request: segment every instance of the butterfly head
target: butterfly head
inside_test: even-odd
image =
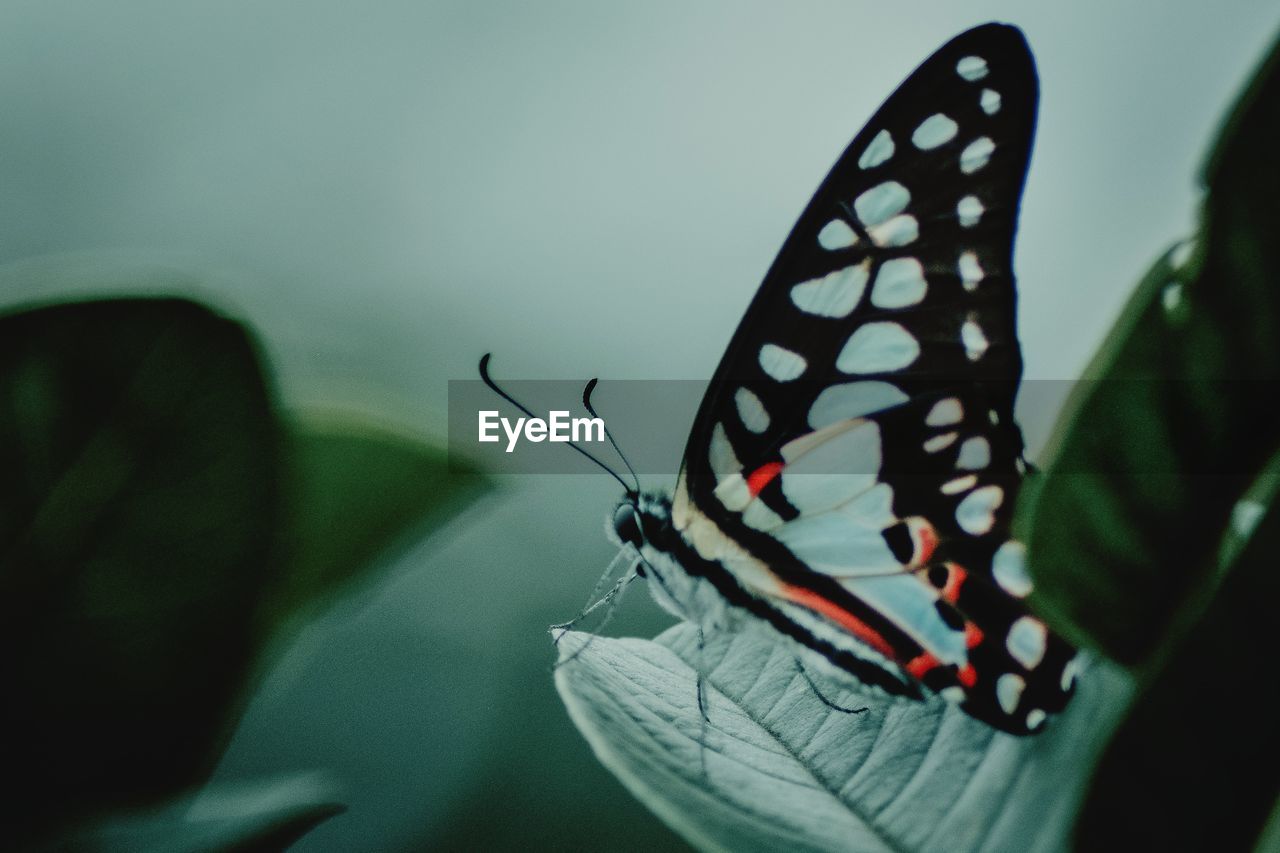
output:
[[[641,525],[638,507],[632,496],[628,495],[614,509],[611,522],[613,535],[621,545],[632,545],[638,549],[644,544],[644,537]]]
[[[609,520],[608,529],[611,538],[620,546],[632,546],[639,552],[646,546],[661,541],[670,528],[671,508],[670,499],[664,495],[629,491],[615,507]]]
[[[722,605],[719,595],[703,579],[693,576],[673,556],[673,549],[679,546],[680,535],[674,526],[672,516],[672,498],[660,492],[638,492],[629,490],[616,505],[606,524],[607,534],[611,540],[634,555],[636,575],[653,582],[649,585],[650,592],[661,607],[681,619],[691,620],[718,611]]]

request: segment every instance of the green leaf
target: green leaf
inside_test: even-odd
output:
[[[1078,849],[1248,849],[1261,831],[1280,793],[1280,776],[1270,758],[1280,754],[1280,684],[1274,676],[1274,646],[1265,640],[1265,627],[1274,624],[1276,602],[1280,600],[1280,572],[1276,571],[1276,554],[1280,552],[1280,504],[1272,504],[1238,552],[1209,609],[1167,652],[1167,664],[1146,687],[1105,754],[1077,830]],[[1250,499],[1236,518],[1244,523],[1262,504]],[[1272,476],[1264,486],[1273,496],[1278,478]],[[1248,533],[1242,529],[1231,534],[1232,540]]]
[[[1147,275],[1068,406],[1054,456],[1044,475],[1031,481],[1019,506],[1017,529],[1027,543],[1037,590],[1034,603],[1062,631],[1130,665],[1149,660],[1178,626],[1193,621],[1214,584],[1218,551],[1237,501],[1280,447],[1280,427],[1273,414],[1280,369],[1280,255],[1274,235],[1280,234],[1280,171],[1274,160],[1280,146],[1280,76],[1274,54],[1236,112],[1207,172],[1209,191],[1199,240],[1166,254]]]
[[[1022,738],[997,732],[936,696],[922,702],[889,695],[837,674],[810,674],[829,699],[856,714],[827,708],[798,669],[790,642],[760,623],[705,634],[683,622],[653,640],[607,638],[572,632],[560,636],[556,685],[572,719],[600,759],[638,799],[693,845],[702,849],[754,851],[1057,850],[1068,831],[1102,737],[1125,707],[1128,679],[1113,666],[1100,663],[1084,669],[1074,702],[1039,735]],[[706,716],[699,709],[699,672]]]
[[[404,436],[353,417],[303,412],[291,416],[285,425],[286,503],[281,545],[284,562],[282,586],[269,618],[274,626],[301,607],[331,597],[338,589],[358,581],[362,574],[386,562],[391,550],[414,543],[456,515],[488,488],[488,481],[476,472],[450,464],[446,452],[415,438]]]
[[[1187,263],[1178,265],[1176,250],[1157,263],[1142,284],[1091,373],[1094,380],[1078,392],[1054,462],[1026,493],[1016,524],[1029,544],[1038,605],[1056,624],[1124,661],[1141,665],[1144,689],[1102,759],[1074,840],[1079,849],[1246,849],[1262,831],[1280,793],[1280,777],[1269,758],[1280,751],[1280,696],[1268,632],[1280,592],[1274,556],[1280,545],[1280,510],[1273,501],[1280,462],[1280,427],[1273,414],[1280,373],[1280,174],[1280,41],[1232,113],[1205,169],[1207,188],[1203,228]]]
[[[0,319],[0,467],[6,479],[0,498],[0,635],[5,677],[1,762],[11,786],[4,802],[6,836],[12,838],[96,811],[133,808],[195,785],[208,770],[227,721],[228,698],[238,693],[255,653],[256,607],[270,578],[263,570],[271,551],[277,516],[277,430],[254,344],[243,327],[188,301],[119,300],[48,307]]]
[[[322,822],[346,810],[332,800],[332,791],[318,780],[303,775],[264,782],[215,786],[192,796],[180,797],[163,806],[141,813],[114,816],[42,846],[47,853],[58,851],[92,851],[96,853],[278,853],[287,849]]]

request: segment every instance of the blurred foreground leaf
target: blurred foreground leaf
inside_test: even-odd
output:
[[[270,553],[277,512],[276,428],[253,344],[240,326],[189,302],[174,300],[119,300],[45,308],[0,319],[0,468],[6,476],[0,499],[0,648],[4,660],[3,765],[12,785],[4,801],[6,833],[100,809],[135,807],[198,782],[212,759],[209,747],[225,724],[226,697],[237,691],[253,657],[254,602],[269,578],[261,569]]]
[[[203,783],[245,698],[264,640],[290,614],[366,571],[386,549],[443,522],[477,494],[484,481],[468,473],[448,475],[443,452],[365,425],[304,417],[281,423],[252,338],[242,326],[194,303],[176,299],[119,299],[48,307],[0,318],[0,463],[6,477],[0,500],[0,651],[5,679],[0,755],[12,791],[1,805],[7,839],[47,838],[66,826],[144,810]],[[297,819],[307,825],[317,813],[302,808]]]
[[[390,550],[417,541],[461,511],[487,488],[487,481],[478,474],[459,470],[457,461],[451,471],[445,451],[353,417],[302,412],[293,414],[287,421],[284,461],[287,471],[285,513],[281,544],[284,563],[280,596],[270,616],[272,627],[306,604],[325,599],[376,566],[384,564]]]
[[[1080,849],[1245,849],[1257,838],[1280,790],[1280,775],[1270,758],[1280,752],[1280,692],[1266,635],[1280,591],[1274,556],[1280,544],[1280,523],[1265,472],[1280,455],[1280,424],[1275,415],[1280,382],[1280,173],[1280,50],[1277,44],[1229,118],[1205,172],[1204,226],[1194,244],[1174,249],[1152,267],[1120,320],[1069,409],[1058,453],[1019,506],[1018,527],[1028,542],[1039,607],[1058,627],[1142,670],[1144,689],[1102,761],[1075,839]],[[1246,534],[1265,512],[1252,540]]]
[[[1250,849],[1280,795],[1280,775],[1270,759],[1280,754],[1280,683],[1274,677],[1274,647],[1260,640],[1260,630],[1274,623],[1275,602],[1280,601],[1280,578],[1275,555],[1280,552],[1280,506],[1273,502],[1234,562],[1207,612],[1168,650],[1168,663],[1147,686],[1106,752],[1076,834],[1080,849],[1094,849],[1103,844],[1120,849]]]
[[[1044,476],[1033,481],[1019,507],[1018,525],[1028,543],[1038,607],[1063,628],[1125,663],[1136,664],[1150,657],[1189,608],[1203,607],[1205,589],[1212,586],[1220,544],[1237,502],[1280,447],[1280,424],[1274,416],[1280,383],[1280,230],[1280,171],[1273,156],[1280,144],[1280,68],[1275,50],[1233,115],[1210,168],[1202,234],[1194,244],[1176,248],[1155,264],[1138,289],[1068,406],[1056,452]]]
[[[163,807],[140,814],[114,817],[46,846],[44,853],[91,851],[97,853],[277,853],[288,848],[317,825],[345,809],[331,800],[331,790],[308,777],[293,777],[265,783],[225,785],[203,790],[199,795],[180,798]]]
[[[691,843],[703,849],[839,851],[966,850],[1002,851],[1057,850],[1069,829],[1101,739],[1124,707],[1128,681],[1108,664],[1086,668],[1071,706],[1038,736],[1021,738],[996,732],[937,697],[925,702],[890,697],[848,679],[819,681],[829,699],[847,708],[866,707],[865,713],[848,714],[825,707],[798,671],[791,647],[763,626],[709,633],[700,648],[697,628],[684,622],[652,640],[606,638],[573,632],[562,635],[556,684],[574,722],[602,761],[640,800]],[[705,672],[707,722],[698,710],[696,670]]]

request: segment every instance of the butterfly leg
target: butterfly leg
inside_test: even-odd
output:
[[[699,747],[700,769],[704,778],[708,778],[708,770],[706,758],[707,740],[709,725],[709,707],[707,701],[703,671],[703,657],[705,637],[703,627],[699,623],[698,628],[698,665],[696,669],[696,700],[700,718],[699,727]]]
[[[554,643],[558,645],[559,639],[580,620],[601,606],[608,605],[603,616],[581,647],[567,657],[557,661],[550,669],[554,670],[571,662],[584,653],[594,640],[610,622],[621,601],[621,593],[639,576],[633,572],[622,577],[605,596],[569,622],[551,626],[554,638]]]
[[[557,643],[561,634],[572,627],[601,606],[609,605],[622,589],[639,575],[634,570],[625,574],[602,596],[598,598],[605,585],[613,575],[619,563],[629,555],[624,549],[611,561],[592,589],[587,602],[577,615],[566,622],[552,625],[551,629],[555,634]],[[613,608],[611,606],[605,615],[604,622],[610,618]]]
[[[797,656],[794,660],[798,671],[813,692],[823,704],[832,709],[847,714],[859,714],[867,711],[869,707],[849,708],[837,704],[826,697],[806,670],[801,660]]]
[[[704,648],[704,631],[700,624],[698,630],[698,649],[699,665],[696,676],[696,696],[699,713],[705,723],[709,723],[709,716],[708,705],[706,701],[705,680],[701,666]]]

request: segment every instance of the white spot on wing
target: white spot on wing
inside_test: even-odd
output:
[[[806,360],[798,354],[771,343],[763,346],[759,353],[759,363],[764,372],[777,382],[784,382],[796,379],[804,372],[807,366]]]
[[[830,427],[817,435],[812,434],[790,442],[782,448],[782,454],[787,463],[781,475],[782,491],[792,505],[803,514],[824,512],[843,505],[874,487],[881,464],[881,439],[878,425],[871,421],[854,421]],[[875,532],[878,536],[882,528],[893,520],[886,506],[883,513],[877,511]]]
[[[721,477],[740,471],[742,467],[727,436],[723,424],[717,423],[713,430],[709,448],[709,460],[712,472]]]
[[[1029,670],[1034,669],[1043,660],[1047,643],[1047,629],[1043,623],[1031,616],[1024,616],[1016,620],[1010,628],[1007,638],[1006,645],[1011,656]]]
[[[860,221],[868,227],[883,223],[904,210],[910,201],[910,194],[906,187],[895,181],[886,181],[863,192],[854,201],[854,209]]]
[[[965,470],[980,470],[986,467],[990,461],[990,446],[986,439],[980,436],[976,436],[968,439],[962,443],[957,458],[956,467]]]
[[[836,367],[844,373],[874,373],[900,370],[912,364],[920,354],[920,346],[914,337],[900,324],[892,322],[871,322],[860,326],[848,339],[837,358]]]
[[[978,223],[985,208],[977,197],[972,195],[967,195],[960,200],[957,205],[957,214],[962,227],[972,227]]]
[[[956,478],[945,483],[940,487],[940,491],[944,494],[951,495],[958,494],[974,487],[977,483],[977,477],[974,475],[968,475]]]
[[[714,490],[714,494],[721,503],[728,509],[735,512],[742,512],[754,499],[747,484],[745,479],[740,472],[735,472],[721,479]]]
[[[850,575],[842,584],[875,611],[887,617],[923,648],[929,650],[941,663],[962,664],[967,658],[964,632],[954,630],[938,615],[936,591],[921,583],[910,573],[903,573],[899,564],[896,572],[884,573],[876,577]]]
[[[938,113],[927,117],[915,130],[912,135],[912,141],[918,149],[927,150],[935,148],[954,138],[958,129],[957,123],[944,114]]]
[[[960,169],[966,174],[971,174],[982,168],[988,163],[995,148],[993,140],[985,136],[972,141],[962,152],[960,158]]]
[[[818,516],[849,503],[876,484],[872,475],[844,474],[796,473],[785,471],[780,475],[782,490],[788,502],[798,510],[801,516]],[[887,558],[895,564],[880,529],[872,531],[880,541],[875,542],[873,537],[868,537],[875,552],[891,555]],[[846,449],[856,452],[879,453],[879,446],[877,442],[864,450],[850,446]],[[829,454],[834,464],[848,466],[847,462],[838,451]],[[821,523],[815,519],[806,532],[821,528]],[[789,524],[785,526],[798,536],[801,532]],[[788,541],[787,537],[779,536],[784,541]],[[872,460],[867,458],[866,463],[870,464]],[[837,526],[847,526],[843,522]],[[833,543],[833,547],[838,547],[838,543]],[[838,556],[835,560],[845,559]]]
[[[964,689],[958,686],[953,685],[939,690],[939,695],[947,701],[954,703],[963,702],[966,696]]]
[[[1162,306],[1166,312],[1171,314],[1177,311],[1183,300],[1183,289],[1181,283],[1175,281],[1168,284],[1164,287],[1161,293]]]
[[[759,434],[764,432],[768,429],[770,422],[770,417],[758,396],[745,387],[741,387],[736,391],[734,399],[739,416],[744,426],[750,431]]]
[[[803,282],[794,286],[789,293],[793,302],[801,311],[818,316],[841,318],[852,312],[861,299],[869,276],[870,259],[866,259],[862,263],[834,271],[821,278]]]
[[[783,519],[779,516],[762,500],[751,500],[742,512],[742,520],[747,526],[760,531],[769,532],[778,528],[784,523]]]
[[[985,78],[988,73],[988,67],[986,62],[982,57],[970,55],[964,57],[958,61],[956,68],[957,73],[964,79],[971,82]]]
[[[996,692],[998,701],[1003,711],[1007,714],[1012,714],[1016,709],[1025,688],[1025,680],[1020,676],[1013,673],[1005,673],[1000,676],[996,684]]]
[[[1048,716],[1042,709],[1036,708],[1029,711],[1026,718],[1026,725],[1027,729],[1033,731],[1039,729],[1044,723]]]
[[[980,99],[980,104],[983,111],[989,115],[993,115],[999,111],[1001,106],[1001,96],[997,91],[990,89],[984,89]]]
[[[963,323],[961,330],[961,338],[967,358],[971,361],[976,361],[982,357],[989,347],[989,342],[976,320],[971,317]]]
[[[964,497],[956,509],[956,520],[961,529],[973,536],[982,535],[990,531],[995,522],[995,512],[1003,502],[1004,492],[1000,486],[989,485],[974,490]]]
[[[1026,550],[1024,544],[1016,540],[1008,540],[998,549],[993,558],[992,569],[995,580],[1004,591],[1018,598],[1024,597],[1032,591],[1033,585],[1026,568]]]
[[[986,274],[980,264],[975,251],[965,251],[959,256],[958,267],[964,289],[971,292],[975,290]]]
[[[958,398],[949,397],[939,401],[932,407],[925,420],[926,424],[930,426],[945,426],[958,423],[963,419],[963,408]]]
[[[877,273],[870,300],[876,307],[888,309],[907,307],[918,303],[924,299],[927,288],[923,267],[917,259],[909,257],[891,259],[883,262]]]
[[[1064,666],[1061,676],[1060,685],[1063,691],[1069,691],[1075,682],[1080,668],[1079,655],[1071,657]]]
[[[955,442],[958,436],[957,432],[949,432],[932,437],[925,441],[922,446],[925,451],[929,453],[936,453],[948,447]]]
[[[820,429],[839,421],[861,417],[906,402],[910,397],[891,383],[870,380],[832,385],[824,388],[810,408],[808,422],[813,429]]]
[[[895,150],[894,142],[890,134],[885,130],[880,130],[859,158],[858,167],[864,170],[876,167],[891,158]]]
[[[868,229],[868,234],[876,245],[882,247],[898,247],[910,244],[918,238],[918,223],[914,216],[907,214],[901,214],[884,223]]]
[[[833,219],[820,230],[817,240],[822,248],[832,251],[852,246],[857,243],[857,236],[854,230],[844,221],[839,219]]]

